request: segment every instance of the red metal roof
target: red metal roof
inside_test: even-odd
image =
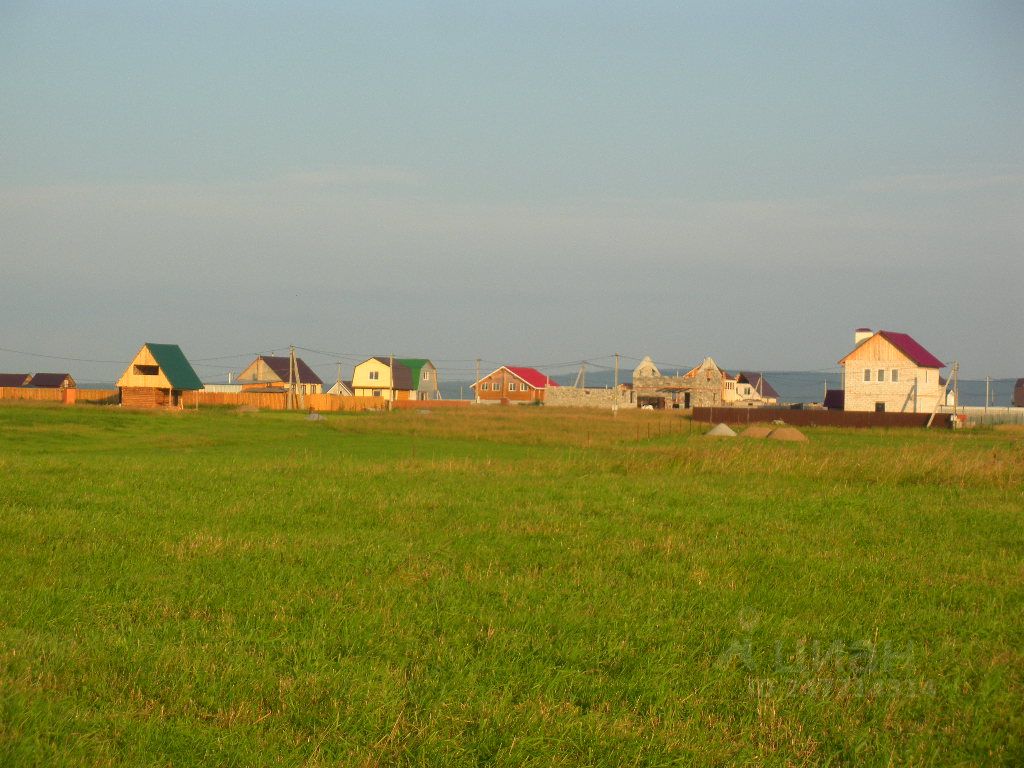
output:
[[[920,367],[937,368],[942,369],[946,365],[933,355],[908,334],[882,330],[877,333],[887,340]]]
[[[528,367],[504,366],[508,370],[531,386],[538,389],[542,389],[546,387],[555,387],[559,386],[557,383],[544,374],[533,368]]]

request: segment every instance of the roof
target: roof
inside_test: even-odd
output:
[[[290,362],[290,358],[286,356],[259,356],[264,362],[278,377],[282,381],[286,382],[289,380]],[[296,361],[300,383],[315,384],[323,385],[322,381],[308,365],[300,358],[296,358]]]
[[[411,377],[412,389],[418,389],[420,381],[421,370],[427,365],[434,366],[429,359],[410,359],[402,358],[395,361],[407,367],[410,371]]]
[[[28,386],[44,388],[60,388],[67,379],[71,378],[69,373],[37,373],[32,378]]]
[[[748,383],[763,397],[779,399],[779,395],[775,389],[765,380],[760,373],[744,372],[739,372],[739,378]]]
[[[880,330],[872,336],[867,338],[855,347],[855,351],[876,336],[880,336],[886,340],[915,364],[920,367],[941,369],[946,365],[933,355],[912,337],[909,334],[884,330]],[[839,361],[843,363],[853,352],[851,352]]]
[[[533,368],[518,366],[501,366],[485,376],[470,386],[475,387],[479,382],[491,377],[503,370],[506,370],[535,389],[543,389],[547,387],[559,387],[558,383],[545,374]]]
[[[826,409],[835,410],[844,410],[845,398],[845,390],[839,389],[827,389],[823,404]]]
[[[30,378],[30,374],[18,374],[0,373],[0,387],[22,387]]]
[[[173,389],[186,390],[199,390],[204,388],[202,383],[178,345],[172,344],[159,344],[146,342],[146,346],[157,362],[161,371],[170,383]]]
[[[503,366],[508,370],[531,386],[538,389],[542,389],[546,387],[558,387],[559,385],[548,376],[535,369],[530,367],[508,366]]]
[[[392,388],[396,390],[414,390],[412,372],[409,367],[396,358],[392,372]],[[382,363],[386,366],[391,367],[391,358],[386,356],[374,356],[372,359]]]

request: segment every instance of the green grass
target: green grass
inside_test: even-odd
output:
[[[1020,765],[1024,752],[1024,430],[965,432],[808,430],[809,444],[703,439],[688,422],[666,414],[593,414],[544,408],[332,416],[319,423],[282,413],[133,413],[114,408],[3,406],[0,416],[0,762],[5,765],[891,765]]]

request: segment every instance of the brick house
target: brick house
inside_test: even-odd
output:
[[[844,390],[842,401],[844,410],[909,413],[931,413],[943,396],[944,382],[939,373],[945,365],[908,334],[882,330],[875,332],[863,327],[855,332],[855,348],[838,362],[843,368]]]
[[[517,366],[501,366],[472,385],[477,401],[497,403],[502,402],[526,404],[544,401],[546,390],[560,386],[545,374],[533,368]]]

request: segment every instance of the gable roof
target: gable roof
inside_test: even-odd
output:
[[[737,379],[750,384],[762,397],[779,399],[779,396],[776,390],[765,380],[761,374],[749,372],[740,372]]]
[[[0,373],[0,387],[20,387],[26,385],[30,378],[30,374],[16,374]]]
[[[203,385],[178,345],[172,344],[147,343],[145,345],[153,356],[159,366],[161,371],[174,389],[185,390],[202,390]]]
[[[265,356],[261,355],[256,359],[262,359],[267,366],[275,373],[281,381],[287,382],[289,378],[290,362],[290,358],[286,356]],[[300,384],[318,384],[323,385],[322,381],[308,365],[300,358],[296,358]]]
[[[413,384],[413,379],[412,372],[409,367],[396,358],[394,362],[392,373],[392,388],[396,390],[412,390],[416,388]],[[372,359],[384,364],[384,365],[391,368],[391,361],[390,357],[374,356]]]
[[[512,366],[502,366],[507,370],[531,386],[537,389],[543,389],[547,387],[559,387],[558,383],[551,379],[545,374],[532,367]]]
[[[72,385],[74,381],[69,373],[36,373],[27,386],[43,388],[61,388],[66,380],[71,379]]]
[[[426,359],[409,359],[404,358],[400,359],[396,359],[396,363],[403,365],[410,370],[412,389],[418,389],[420,382],[420,377],[422,369],[428,365],[434,367],[430,360]]]
[[[946,365],[933,355],[912,337],[908,334],[904,333],[880,330],[857,345],[852,351],[842,358],[839,362],[842,363],[859,348],[877,336],[884,338],[918,367],[943,369]]]

